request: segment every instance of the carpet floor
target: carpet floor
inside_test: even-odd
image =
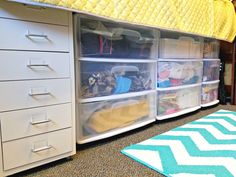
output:
[[[221,109],[236,111],[236,106],[228,105],[219,105],[214,107],[200,110],[193,113],[189,114],[176,118],[163,121],[156,122],[152,124],[146,126],[123,134],[100,141],[83,145],[77,145],[77,154],[72,157],[73,158],[69,160],[64,159],[45,165],[20,173],[11,176],[14,177],[65,177],[125,177],[162,177],[164,176],[128,158],[124,155],[120,153],[120,150],[127,146],[140,142],[179,126],[200,118],[207,115],[212,113]]]

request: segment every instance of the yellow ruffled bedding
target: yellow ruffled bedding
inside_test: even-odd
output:
[[[75,11],[107,18],[120,22],[125,22],[164,29],[195,34],[208,37],[211,37],[232,42],[236,34],[236,17],[234,7],[230,0],[24,0],[24,2],[33,2],[45,4],[50,4],[56,7],[65,8],[69,10]]]

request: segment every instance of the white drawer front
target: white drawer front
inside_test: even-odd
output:
[[[1,90],[0,99],[0,112],[3,111],[11,110],[41,106],[55,104],[70,102],[71,100],[71,94],[70,79],[54,79],[52,80],[44,80],[24,81],[4,82],[0,82],[0,92]]]
[[[49,51],[69,51],[69,50],[68,27],[55,25],[51,25],[38,23],[19,21],[14,20],[2,19],[0,17],[0,37],[1,41],[0,45],[0,49],[26,50]]]
[[[35,6],[26,5],[22,4],[14,3],[5,1],[1,1],[0,4],[0,17],[7,18],[17,19],[33,21],[49,23],[63,25],[68,25],[68,12],[63,10],[59,10],[51,8],[47,8]]]
[[[70,67],[69,54],[67,53],[63,53],[41,52],[34,52],[12,51],[0,51],[0,81],[12,80],[35,79],[54,78],[69,77],[70,75]]]
[[[7,141],[28,136],[44,133],[55,130],[71,127],[71,104],[62,104],[60,105],[52,106],[29,109],[17,111],[8,112],[4,113],[0,113],[1,125],[2,137],[2,141]]]
[[[70,128],[66,129],[49,133],[31,137],[3,143],[3,154],[4,170],[8,170],[14,168],[27,164],[46,159],[58,155],[72,151],[72,129]]]

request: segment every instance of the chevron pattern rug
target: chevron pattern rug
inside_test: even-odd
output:
[[[136,161],[145,165],[154,170],[159,172],[164,175],[170,177],[236,177],[236,112],[233,112],[224,110],[220,110],[216,112],[200,119],[189,123],[171,130],[167,132],[151,138],[140,143],[124,148],[121,152]]]

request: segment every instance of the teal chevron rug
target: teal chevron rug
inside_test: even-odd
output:
[[[236,177],[236,112],[234,112],[223,110],[221,110],[195,121],[189,123],[171,130],[167,132],[151,138],[142,142],[130,146],[123,149],[121,152],[136,161],[145,165],[154,170],[159,172],[164,175],[170,177]]]

